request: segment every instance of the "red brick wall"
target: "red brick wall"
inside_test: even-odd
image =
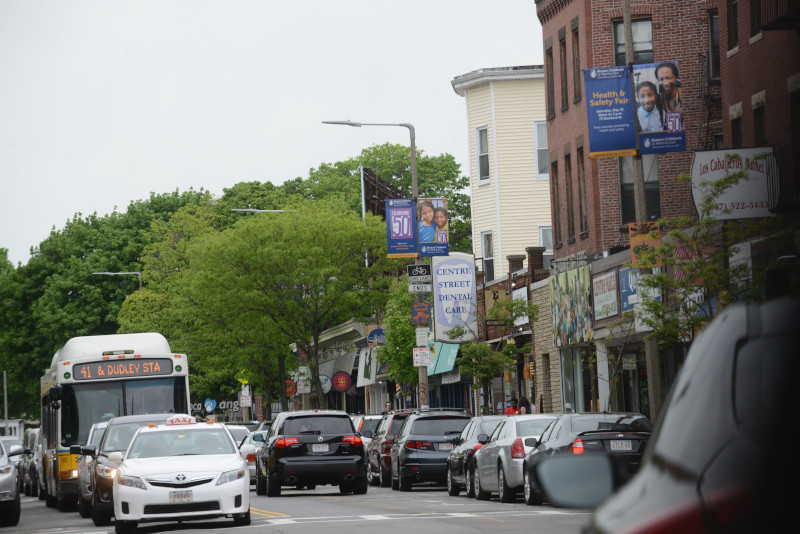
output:
[[[616,159],[589,160],[589,152],[585,90],[581,101],[573,103],[572,54],[571,21],[578,16],[581,68],[613,66],[613,21],[622,19],[621,3],[617,0],[539,0],[536,9],[542,24],[544,44],[553,43],[556,114],[548,123],[548,143],[551,161],[558,157],[558,176],[562,236],[556,236],[554,223],[555,258],[559,259],[582,251],[588,253],[607,251],[614,246],[628,246],[627,235],[620,233],[621,219],[619,167]],[[694,148],[707,149],[706,141],[711,139],[700,126],[707,123],[706,102],[711,102],[712,118],[719,119],[720,111],[719,97],[715,101],[703,99],[703,91],[706,86],[705,69],[709,47],[709,10],[716,9],[717,0],[689,2],[632,1],[632,16],[645,15],[652,17],[654,61],[679,60],[683,93],[687,152],[658,155],[662,217],[695,214],[689,185],[678,181],[679,174],[689,174]],[[572,161],[574,212],[578,218],[579,183],[576,143],[583,138],[587,204],[588,231],[582,234],[577,230],[573,244],[568,242],[566,179],[564,173],[565,146],[568,142]],[[559,64],[559,31],[565,28],[568,60],[567,80],[570,103],[568,109],[562,111],[560,93],[561,84]],[[577,218],[574,225],[579,229],[580,222]],[[710,90],[719,94],[718,87]]]

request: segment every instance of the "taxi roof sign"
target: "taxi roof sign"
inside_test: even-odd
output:
[[[177,425],[196,424],[196,418],[192,416],[183,414],[185,415],[176,415],[169,418],[166,422],[167,426]]]

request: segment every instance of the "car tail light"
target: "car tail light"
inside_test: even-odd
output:
[[[433,446],[431,442],[427,441],[422,441],[408,440],[404,446],[409,449],[424,450],[433,450]]]
[[[346,435],[342,437],[342,442],[347,443],[349,443],[353,445],[362,445],[362,441],[361,437],[352,435]]]
[[[473,447],[473,450],[476,452],[484,445],[480,443],[476,443]]]
[[[297,438],[281,438],[277,440],[276,441],[276,447],[281,448],[285,448],[295,444],[298,444],[299,442]]]
[[[577,438],[570,446],[570,451],[574,454],[580,454],[584,453],[584,445],[581,439]]]
[[[511,448],[511,452],[512,458],[516,459],[520,458],[525,459],[525,452],[522,439],[518,437],[513,443]]]
[[[255,462],[256,460],[256,456],[253,452],[252,454],[248,454],[246,457],[247,462]]]

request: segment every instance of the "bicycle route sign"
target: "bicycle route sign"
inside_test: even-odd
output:
[[[432,266],[429,264],[415,264],[407,266],[408,280],[409,284],[428,284],[432,283]]]

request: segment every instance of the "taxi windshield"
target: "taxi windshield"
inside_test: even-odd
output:
[[[224,429],[218,428],[184,428],[139,433],[129,449],[128,458],[135,459],[197,455],[233,454],[237,452],[232,441]]]

